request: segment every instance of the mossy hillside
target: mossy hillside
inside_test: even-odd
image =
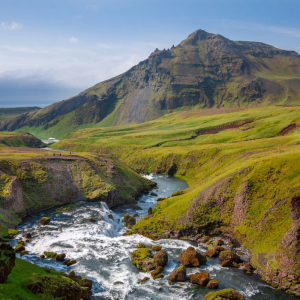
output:
[[[55,290],[59,287],[63,288],[71,283],[72,284],[77,284],[70,279],[66,277],[62,276],[62,272],[55,271],[54,269],[49,270],[48,268],[43,268],[36,265],[30,263],[21,259],[16,258],[15,266],[9,276],[6,282],[0,285],[0,299],[12,300],[19,299],[25,300],[56,299]],[[43,293],[34,293],[27,287],[35,284],[39,282],[48,283],[43,289]]]
[[[57,146],[70,148],[79,151],[88,148],[96,152],[112,152],[136,170],[142,172],[167,173],[175,169],[175,175],[187,181],[190,187],[181,195],[177,195],[159,202],[151,215],[139,221],[132,229],[131,233],[140,233],[153,238],[163,237],[168,232],[177,231],[184,235],[203,232],[208,233],[216,228],[233,235],[243,242],[252,252],[252,262],[258,269],[278,269],[278,262],[275,258],[282,238],[291,227],[291,219],[289,215],[289,206],[292,196],[299,193],[300,180],[298,163],[300,156],[298,124],[300,116],[298,107],[269,107],[267,108],[254,108],[225,111],[196,111],[174,113],[144,124],[110,128],[102,128],[96,131],[91,129],[72,133],[66,136]],[[296,124],[291,131],[284,132],[291,124]],[[228,128],[229,124],[242,125]]]
[[[38,148],[44,146],[44,145],[39,139],[32,135],[25,132],[19,131],[17,132],[0,132],[0,148],[7,147],[31,147]]]

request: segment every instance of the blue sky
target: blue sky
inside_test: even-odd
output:
[[[0,2],[0,107],[21,106],[45,106],[75,95],[99,82],[120,74],[139,62],[147,58],[155,48],[163,49],[179,43],[195,30],[200,29],[213,33],[218,33],[232,40],[243,40],[263,42],[282,49],[300,51],[300,0],[180,0],[73,0],[7,0]]]

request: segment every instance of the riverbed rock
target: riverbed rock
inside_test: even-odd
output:
[[[159,198],[155,201],[160,202],[164,200],[168,198],[162,197],[160,198]]]
[[[201,265],[204,265],[207,261],[206,257],[198,252],[192,247],[189,247],[189,248],[181,253],[179,259],[180,263],[184,266],[191,267],[197,267]]]
[[[224,247],[220,246],[217,246],[213,248],[220,253],[221,252],[225,250]]]
[[[200,243],[204,243],[208,242],[210,238],[208,236],[205,236],[201,237],[199,241]]]
[[[129,228],[130,229],[136,224],[136,220],[135,217],[133,217],[127,214],[126,213],[123,217],[122,222],[124,222],[124,226]]]
[[[82,283],[81,285],[82,287],[86,287],[90,289],[91,291],[93,284],[92,280],[84,278],[82,279]]]
[[[17,244],[14,249],[16,252],[20,252],[24,250],[25,250],[25,246],[21,244]]]
[[[208,250],[203,254],[206,256],[213,257],[217,257],[219,254],[219,252],[214,248],[209,250]]]
[[[17,244],[20,245],[21,245],[25,246],[25,242],[21,240],[19,240]]]
[[[232,289],[225,289],[218,291],[209,293],[205,296],[203,300],[245,300],[245,298],[240,294],[236,291]]]
[[[45,251],[44,254],[47,258],[56,258],[57,254],[58,253],[53,252],[49,252]]]
[[[143,210],[139,205],[135,204],[131,204],[131,208],[135,210]]]
[[[248,273],[252,273],[254,269],[252,265],[249,263],[244,263],[243,265],[244,271]]]
[[[137,282],[140,284],[145,282],[151,279],[149,277],[145,277],[139,281]]]
[[[153,278],[159,274],[161,274],[163,272],[164,268],[161,266],[157,266],[154,271],[151,272],[151,275]]]
[[[148,212],[148,213],[150,216],[153,212],[151,207],[149,207]]]
[[[166,265],[168,261],[168,255],[166,251],[162,250],[158,251],[157,251],[154,256],[154,259],[156,266],[162,266],[162,267]]]
[[[89,221],[92,222],[96,222],[96,219],[94,218],[89,218]]]
[[[56,257],[56,260],[59,261],[64,261],[64,260],[66,256],[66,254],[64,253],[60,254],[59,253]]]
[[[186,272],[186,268],[183,266],[179,266],[181,267],[176,268],[170,275],[169,277],[170,281],[175,282],[185,282],[187,279]]]
[[[75,260],[71,260],[67,262],[66,265],[69,266],[70,266],[76,263],[78,261]]]
[[[154,275],[153,280],[155,280],[161,278],[165,277],[164,276],[163,274],[159,274],[155,276]]]
[[[51,220],[50,218],[46,217],[42,217],[39,222],[40,224],[44,226],[49,224]]]
[[[152,196],[158,196],[156,193],[152,192],[149,194]]]
[[[222,262],[221,265],[223,267],[231,267],[232,263],[230,260],[226,260]]]
[[[25,238],[28,239],[32,237],[31,234],[32,233],[26,233]]]
[[[139,216],[136,212],[133,216],[135,218]]]
[[[7,279],[12,270],[15,265],[15,253],[13,248],[8,244],[1,244],[0,247],[0,283],[4,283]]]
[[[235,261],[233,262],[239,263],[240,261],[240,257],[235,253],[231,251],[227,250],[223,251],[222,251],[219,256],[221,260],[226,261],[224,260],[228,260],[232,262]]]
[[[192,275],[191,275],[190,279],[191,283],[197,284],[202,286],[206,286],[208,284],[209,280],[209,273],[205,272],[200,272],[202,273],[196,273]]]
[[[139,269],[145,272],[148,272],[155,269],[155,263],[153,258],[151,255],[151,250],[150,250],[146,248],[139,248],[139,249],[132,252],[131,254],[132,260],[132,264],[138,268]]]
[[[43,259],[45,258],[45,255],[40,255],[40,258]]]
[[[218,287],[218,282],[215,278],[214,280],[210,280],[206,286],[207,288],[212,289],[217,289]]]
[[[160,251],[162,247],[163,246],[157,245],[149,245],[150,248],[154,251]]]

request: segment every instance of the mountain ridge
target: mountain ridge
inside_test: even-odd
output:
[[[169,112],[176,110],[187,110],[197,108],[211,108],[255,106],[265,106],[277,104],[298,105],[300,101],[300,55],[293,51],[282,50],[263,43],[257,42],[232,41],[218,34],[212,34],[198,29],[176,46],[169,49],[156,50],[146,59],[122,74],[97,84],[74,97],[55,103],[36,112],[27,113],[0,121],[0,130],[6,130],[11,131],[19,129],[40,133],[46,131],[59,137],[68,132],[88,127],[125,125],[133,123],[141,123],[158,118]]]

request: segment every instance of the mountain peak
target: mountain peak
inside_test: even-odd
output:
[[[196,45],[198,41],[207,40],[218,39],[227,40],[226,38],[218,34],[215,34],[209,33],[203,30],[199,29],[190,34],[187,39],[183,40],[180,44],[181,46],[190,45]]]

